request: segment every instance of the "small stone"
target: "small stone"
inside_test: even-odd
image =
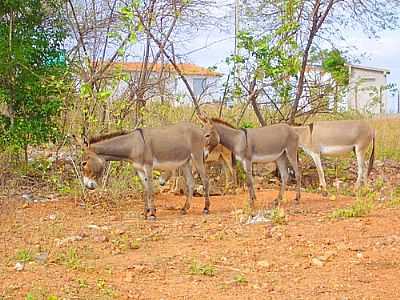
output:
[[[313,265],[320,267],[324,266],[324,262],[318,258],[316,257],[314,257],[311,262],[312,262]]]
[[[264,268],[269,268],[271,266],[269,262],[266,260],[261,260],[263,261],[259,261],[258,260],[257,265]]]
[[[21,196],[24,200],[30,203],[31,202],[33,202],[33,198],[34,198],[32,194],[33,193],[23,193]]]
[[[356,253],[357,258],[363,258],[363,253],[361,252],[357,252],[357,255]]]
[[[118,235],[122,235],[126,232],[125,231],[124,229],[119,229],[119,228],[115,230],[115,233]]]
[[[45,264],[47,261],[49,255],[48,252],[40,252],[42,253],[38,253],[35,258],[35,261],[40,264]]]
[[[55,214],[51,214],[48,216],[49,220],[52,220],[53,221],[57,219],[57,215]]]
[[[103,235],[98,235],[100,236],[95,236],[94,239],[95,242],[107,242],[109,240],[107,236]]]
[[[25,266],[26,265],[22,262],[17,262],[15,265],[15,270],[18,271],[23,271]]]

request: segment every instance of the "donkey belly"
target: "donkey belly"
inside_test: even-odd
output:
[[[273,154],[253,154],[252,161],[255,162],[268,162],[275,161],[282,155],[283,151],[281,151],[281,152]]]
[[[187,158],[186,160],[176,161],[160,161],[156,159],[154,159],[153,162],[153,168],[163,170],[172,170],[176,169],[180,167],[187,162]]]
[[[321,154],[326,155],[337,155],[346,153],[350,152],[354,149],[354,145],[341,145],[337,146],[320,146],[320,148]]]

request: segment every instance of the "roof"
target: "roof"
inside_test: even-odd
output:
[[[192,64],[184,63],[186,64],[177,64],[178,68],[182,71],[183,75],[196,75],[212,77],[220,77],[224,74],[217,72],[213,71],[207,68]],[[142,68],[142,62],[114,62],[113,64],[116,68],[121,67],[122,71],[129,72],[139,72]],[[163,68],[163,72],[176,73],[176,72],[172,64],[165,64],[163,65],[158,63],[153,66],[153,72],[160,73]],[[147,65],[150,69],[151,64]]]
[[[382,68],[370,67],[359,65],[351,64],[347,64],[350,68],[354,68],[359,69],[368,70],[372,71],[381,72],[386,74],[390,74],[390,70],[388,69]]]

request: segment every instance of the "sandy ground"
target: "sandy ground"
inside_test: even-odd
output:
[[[0,218],[0,299],[370,299],[400,299],[400,210],[376,206],[368,217],[337,220],[329,219],[329,214],[338,207],[344,207],[355,201],[351,197],[342,197],[333,201],[316,194],[303,193],[302,202],[296,207],[289,201],[282,205],[287,217],[287,224],[277,226],[270,223],[245,225],[242,209],[247,200],[247,194],[243,191],[237,195],[212,197],[211,214],[202,216],[203,199],[197,196],[188,215],[181,215],[179,211],[185,197],[168,194],[156,194],[157,222],[149,222],[142,219],[142,200],[129,197],[114,203],[92,201],[84,207],[72,199],[59,199],[54,202],[27,204],[19,200],[10,200],[3,205]],[[257,193],[257,208],[269,207],[278,191],[264,190]],[[26,260],[20,272],[15,269],[17,260]],[[292,199],[294,194],[288,191],[287,198]]]

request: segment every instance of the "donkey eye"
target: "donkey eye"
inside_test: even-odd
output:
[[[204,135],[206,136],[204,137],[209,138],[210,136],[210,134],[208,133]]]
[[[87,161],[85,161],[81,163],[82,167],[85,167],[87,165]]]

